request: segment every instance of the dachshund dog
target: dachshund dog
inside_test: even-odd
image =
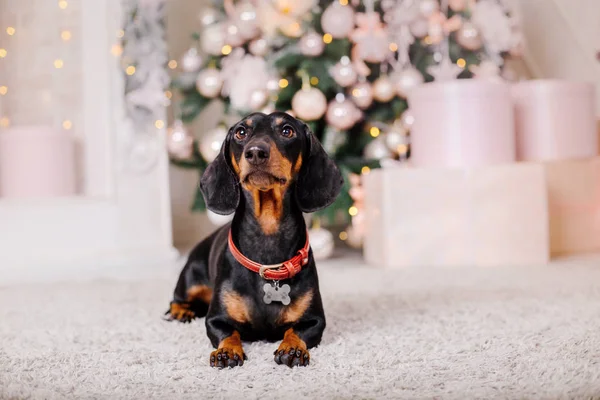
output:
[[[193,249],[179,277],[166,319],[186,322],[205,316],[206,333],[215,349],[210,356],[210,365],[217,368],[242,366],[246,358],[241,341],[281,341],[274,358],[276,363],[290,366],[307,366],[310,361],[309,349],[319,344],[326,324],[315,263],[310,247],[303,213],[310,213],[329,206],[337,198],[344,181],[339,170],[307,125],[285,113],[276,112],[269,115],[253,113],[231,127],[216,159],[207,167],[200,180],[200,187],[208,209],[222,215],[235,213],[232,222],[220,228]]]

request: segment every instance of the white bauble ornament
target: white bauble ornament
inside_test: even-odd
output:
[[[410,108],[404,111],[400,118],[401,123],[404,128],[406,131],[410,131],[414,123],[415,119]]]
[[[378,160],[392,157],[392,151],[387,147],[385,139],[383,136],[379,136],[366,145],[364,149],[364,155],[367,159]]]
[[[202,64],[202,59],[198,52],[197,48],[192,47],[186,51],[181,60],[181,64],[182,68],[185,72],[196,72],[201,68]]]
[[[173,124],[167,131],[167,137],[166,144],[169,155],[175,159],[189,159],[193,154],[193,137],[187,129],[181,120],[176,120]]]
[[[377,101],[382,102],[387,102],[391,100],[395,95],[395,88],[393,83],[391,79],[385,75],[381,75],[373,84],[373,96]]]
[[[239,30],[239,33],[242,38],[247,40],[251,39],[257,35],[260,31],[258,21],[257,11],[252,3],[248,1],[244,1],[236,5],[236,24]]]
[[[310,229],[308,233],[311,247],[315,261],[324,260],[330,258],[333,253],[334,247],[334,239],[332,233],[325,229],[321,228],[314,228]]]
[[[267,40],[263,38],[259,38],[251,41],[248,46],[250,53],[256,56],[260,56],[261,57],[267,54],[268,50],[268,44]]]
[[[333,78],[339,85],[343,87],[347,87],[355,83],[357,79],[357,73],[347,56],[344,56],[340,62],[333,66],[330,70],[330,74]]]
[[[204,96],[208,98],[212,98],[216,97],[220,94],[223,82],[220,71],[215,68],[208,68],[201,71],[198,76],[196,82],[196,87],[199,93]]]
[[[241,35],[240,30],[237,25],[234,21],[228,21],[225,28],[226,32],[225,43],[233,47],[237,47],[243,44],[245,41],[244,37]]]
[[[207,210],[207,216],[210,222],[214,225],[218,227],[223,226],[228,223],[233,219],[234,214],[225,215],[221,215],[213,212],[209,210]]]
[[[310,56],[317,56],[321,55],[324,49],[324,43],[321,36],[315,32],[310,32],[303,36],[299,43],[300,49],[303,55]]]
[[[309,88],[307,89],[302,89],[295,93],[291,102],[293,112],[301,119],[308,121],[317,120],[321,118],[325,113],[327,109],[327,100],[324,94],[319,90],[315,88]]]
[[[373,98],[373,89],[370,83],[366,82],[360,82],[353,86],[351,90],[351,99],[359,108],[364,109],[368,108],[372,104]]]
[[[417,38],[423,38],[428,34],[429,30],[429,23],[427,19],[423,18],[419,18],[410,23],[410,27],[409,25],[410,33]]]
[[[216,9],[208,7],[203,9],[198,16],[198,17],[200,21],[203,26],[208,26],[213,24],[219,20],[220,14]]]
[[[483,40],[479,30],[476,25],[471,22],[465,21],[462,26],[455,34],[456,41],[464,48],[468,50],[474,51],[480,49],[483,44]]]
[[[218,155],[220,151],[222,144],[226,137],[228,132],[225,126],[219,126],[215,128],[204,133],[200,139],[198,145],[198,149],[203,158],[209,163],[213,161]]]
[[[351,128],[362,117],[362,113],[351,100],[345,98],[341,100],[337,99],[332,100],[327,107],[326,120],[328,124],[340,130],[345,130]]]
[[[394,79],[395,87],[396,94],[403,98],[407,97],[409,92],[414,88],[420,85],[424,82],[424,76],[415,68],[410,66],[396,73],[393,78]]]
[[[218,23],[206,27],[200,36],[200,45],[202,50],[206,53],[212,55],[221,55],[222,48],[226,43],[226,31],[225,27],[222,23]]]
[[[420,4],[419,2],[419,7],[421,15],[425,17],[429,17],[430,16],[435,12],[439,10],[439,4],[437,0],[421,0]]]
[[[266,89],[271,93],[275,93],[279,91],[279,78],[275,77],[270,77],[267,81],[266,85]]]
[[[400,130],[394,129],[386,132],[385,137],[385,143],[390,151],[397,152],[400,145],[405,145],[407,141],[406,133],[404,129]]]
[[[273,113],[275,110],[276,112],[275,105],[271,103],[269,103],[260,110],[260,112],[261,112],[268,115],[269,114]]]
[[[352,7],[341,5],[338,1],[334,1],[323,13],[321,19],[321,25],[324,32],[330,34],[334,38],[345,38],[351,33],[354,27],[354,12]]]
[[[268,97],[267,90],[257,89],[250,94],[250,98],[248,104],[251,110],[257,110],[264,106],[267,101]]]

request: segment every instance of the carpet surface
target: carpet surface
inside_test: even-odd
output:
[[[207,361],[211,349],[202,319],[186,325],[162,320],[178,270],[169,271],[171,278],[136,282],[100,281],[77,284],[61,283],[0,288],[0,398],[5,399],[245,399],[425,399],[516,398],[537,399],[600,398],[600,261],[596,260],[556,263],[547,267],[512,269],[432,269],[380,270],[361,266],[358,260],[345,259],[319,263],[320,277],[328,324],[321,346],[312,350],[310,367],[293,369],[274,364],[272,354],[278,344],[260,343],[244,344],[249,360],[242,368],[219,370],[210,368]]]

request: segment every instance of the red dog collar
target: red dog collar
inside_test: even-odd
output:
[[[270,265],[265,265],[257,263],[247,258],[238,250],[233,241],[231,229],[230,229],[228,240],[229,249],[236,260],[245,267],[250,270],[259,274],[262,278],[270,280],[281,280],[291,278],[301,271],[302,267],[308,263],[308,255],[310,246],[309,242],[308,231],[306,234],[306,242],[303,248],[299,250],[295,256],[288,260],[282,263]]]

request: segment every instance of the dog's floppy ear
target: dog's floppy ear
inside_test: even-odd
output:
[[[326,207],[333,203],[339,194],[344,182],[342,175],[335,163],[328,155],[318,140],[305,123],[304,126],[308,146],[307,157],[303,162],[297,183],[296,192],[296,200],[301,210],[306,213],[310,213]]]
[[[238,205],[240,197],[239,179],[232,170],[227,159],[229,156],[229,146],[230,134],[229,132],[222,145],[218,155],[206,168],[200,180],[200,188],[204,197],[207,208],[217,214],[226,215],[233,213],[236,209]]]

